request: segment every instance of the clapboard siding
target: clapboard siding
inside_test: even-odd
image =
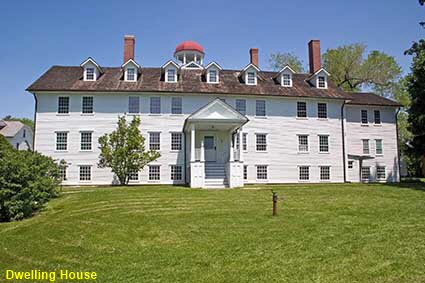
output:
[[[112,184],[113,176],[109,169],[100,169],[96,166],[99,154],[97,140],[101,135],[113,131],[116,127],[117,117],[127,112],[129,96],[140,96],[140,129],[146,140],[146,148],[149,142],[148,131],[161,131],[161,157],[153,163],[161,165],[161,184],[172,184],[169,167],[173,164],[184,165],[184,151],[171,152],[171,132],[178,132],[183,130],[184,121],[189,115],[219,96],[202,94],[114,93],[46,93],[36,93],[38,102],[35,144],[36,150],[55,159],[65,159],[69,164],[67,184],[83,184],[78,181],[78,165],[93,165],[93,180],[90,184]],[[310,165],[310,182],[320,182],[319,165],[331,166],[331,182],[343,182],[343,163],[341,114],[342,100],[332,99],[306,99],[226,95],[220,97],[225,98],[226,102],[235,108],[235,99],[245,99],[247,103],[247,116],[250,120],[243,128],[243,132],[248,133],[248,149],[244,154],[244,164],[248,166],[248,179],[245,183],[261,183],[256,178],[256,165],[268,165],[268,183],[298,183],[298,165]],[[373,137],[381,136],[384,141],[384,156],[378,160],[387,164],[390,159],[396,156],[396,145],[393,141],[395,134],[394,111],[391,107],[382,112],[383,123],[381,127],[360,127],[355,114],[357,108],[351,106],[346,109],[347,117],[346,126],[347,153],[356,150],[358,137],[367,135]],[[93,131],[93,152],[80,152],[80,131]],[[68,131],[68,152],[55,152],[55,131]],[[82,96],[94,95],[94,115],[81,115],[81,106]],[[57,112],[57,96],[70,96],[70,115],[59,115]],[[255,133],[267,133],[268,152],[255,152]],[[183,96],[183,115],[171,115],[171,97]],[[161,96],[161,115],[149,115],[150,96]],[[255,118],[255,102],[258,98],[266,100],[267,118]],[[308,119],[296,119],[296,101],[306,101],[308,106]],[[298,153],[298,134],[309,134],[309,153]],[[330,150],[328,154],[319,153],[319,134],[329,135]],[[317,102],[326,102],[328,106],[328,120],[317,119]],[[148,183],[148,171],[146,167],[140,174],[139,183]],[[189,160],[189,151],[185,160]]]

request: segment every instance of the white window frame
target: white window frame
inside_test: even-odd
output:
[[[177,69],[173,67],[170,67],[166,69],[165,76],[165,82],[170,83],[176,83],[177,81]],[[170,70],[174,70],[174,78],[173,80],[169,80],[169,72]]]
[[[311,172],[310,167],[312,166],[308,165],[299,165],[297,166],[298,180],[300,182],[309,182],[311,178]],[[307,175],[308,173],[307,179],[301,178],[301,168],[307,168]]]
[[[60,115],[69,115],[70,111],[70,97],[68,96],[58,96],[57,105],[57,114]],[[63,105],[61,106],[61,99],[66,99],[67,101],[67,112],[61,112],[59,111],[63,108],[60,107],[64,107]]]
[[[371,167],[369,166],[362,166],[361,169],[361,182],[370,182],[371,180],[371,169],[370,171]],[[364,177],[364,174],[363,169],[367,169],[368,171],[368,176],[367,181]]]
[[[361,140],[362,144],[362,153],[365,155],[370,155],[370,140],[368,139],[363,139]]]
[[[297,134],[297,149],[298,153],[306,154],[310,152],[309,139],[309,135],[307,134]],[[308,150],[301,150],[301,145],[302,147],[301,141],[301,137],[306,137],[307,145],[306,143],[307,149]]]
[[[66,182],[68,179],[68,167],[66,164],[65,166],[61,165],[59,167],[59,174],[61,182]]]
[[[152,96],[151,98],[150,96],[149,103],[149,111],[150,115],[161,115],[161,110],[162,106],[161,97],[159,96]],[[154,110],[152,103],[153,103],[153,99],[158,99],[159,103],[159,112],[153,112],[153,108]]]
[[[219,71],[217,69],[213,68],[209,69],[208,68],[207,75],[207,82],[212,84],[216,84],[219,83]],[[216,80],[214,81],[211,80],[211,72],[215,72],[215,76]]]
[[[319,145],[318,149],[319,153],[326,153],[326,154],[330,153],[330,146],[329,135],[327,134],[319,134],[318,137],[318,145]],[[321,146],[322,148],[321,140],[322,142],[321,138],[324,137],[328,138],[327,139],[327,144],[322,146],[327,146],[327,151],[322,151],[321,148],[322,150]]]
[[[161,151],[161,132],[155,131],[150,131],[152,132],[148,132],[149,136],[149,150]],[[157,134],[158,140],[154,140],[154,136],[156,136]]]
[[[128,114],[133,115],[131,114],[136,115],[140,113],[140,97],[138,96],[129,96],[128,99]],[[132,100],[134,104],[137,100],[137,106],[131,104],[131,102]],[[136,110],[136,107],[137,109],[137,111],[132,111],[135,110]],[[129,110],[133,110],[131,111]]]
[[[183,147],[182,143],[183,139],[183,136],[182,132],[171,132],[170,135],[170,150],[174,152],[176,152],[181,151]],[[175,138],[173,138],[173,136],[176,137],[177,135],[181,138],[179,138],[179,144],[175,143]]]
[[[256,142],[255,146],[256,152],[267,152],[268,150],[268,134],[264,133],[257,133],[255,134],[256,138]],[[265,143],[263,144],[259,144],[259,136],[264,136],[265,138]],[[258,150],[259,145],[260,146],[265,146],[265,150]]]
[[[94,113],[94,96],[82,96],[81,101],[81,114],[84,115],[93,115]],[[88,99],[90,100],[91,97],[91,112],[85,112],[85,100]]]
[[[56,131],[55,134],[55,151],[58,152],[64,152],[68,151],[69,143],[68,145],[69,136],[69,132],[67,131]],[[58,143],[58,134],[65,134],[65,142],[62,142]],[[66,148],[64,149],[58,149],[58,145],[60,144],[65,145]]]
[[[181,97],[172,97],[171,100],[171,114],[174,115],[182,115],[183,113],[183,98]],[[176,102],[179,101],[180,105],[175,105],[174,102]],[[173,113],[176,111],[174,110],[179,110],[178,113]]]
[[[328,104],[324,102],[318,102],[317,105],[317,118],[323,120],[327,120],[328,118]],[[325,117],[320,117],[321,109],[320,110],[320,105],[324,105],[325,107],[325,115],[326,113]],[[323,115],[323,110],[322,113]]]
[[[257,164],[259,165],[255,165],[256,169],[256,180],[259,181],[264,182],[269,180],[269,165],[265,164]],[[265,174],[265,177],[267,178],[259,178],[259,174]],[[261,168],[265,168],[265,172],[259,172],[260,167]]]
[[[97,76],[96,69],[95,67],[88,67],[84,68],[84,81],[95,81],[97,80]],[[93,70],[93,78],[89,79],[89,72],[87,71],[92,70]]]
[[[78,132],[80,133],[80,145],[79,147],[80,151],[88,152],[93,151],[93,131],[86,130]],[[90,149],[83,149],[83,134],[90,134],[90,145]],[[87,145],[89,144],[88,142],[84,142],[85,145]]]
[[[138,78],[137,73],[137,69],[134,67],[127,67],[125,71],[125,81],[132,82],[136,82]],[[134,74],[133,72],[133,79],[131,79],[129,78],[130,74],[129,70],[133,70]]]
[[[349,160],[347,165],[348,169],[353,169],[354,167],[354,161],[353,160]]]
[[[242,150],[245,152],[249,151],[248,150],[248,133],[242,133]]]
[[[261,99],[257,99],[255,102],[255,117],[257,117],[258,119],[258,117],[262,118],[267,117],[267,105],[266,100]],[[264,115],[257,115],[259,114],[258,111],[258,107],[261,101],[262,102],[264,103]]]
[[[155,164],[151,164],[153,165],[148,165],[148,180],[151,182],[157,182],[161,181],[161,165]],[[152,169],[154,168],[158,168],[158,172],[151,172],[151,168]],[[158,174],[158,178],[152,178],[154,174]]]
[[[317,88],[322,89],[327,89],[328,85],[327,84],[327,77],[323,75],[318,75],[316,81],[317,79],[316,84]],[[324,86],[320,86],[321,80],[320,82],[320,78],[324,78],[323,79]]]
[[[361,125],[365,126],[368,125],[369,121],[369,117],[368,110],[366,109],[361,109],[360,112],[360,119]],[[363,113],[366,113],[365,119],[366,117],[366,122],[364,122],[363,117],[364,119]]]
[[[248,165],[244,165],[243,168],[243,180],[246,181],[248,180]]]
[[[173,181],[182,181],[183,179],[183,166],[179,164],[174,164],[170,165],[170,180]],[[181,177],[179,178],[175,178],[179,176]],[[179,170],[175,170],[179,168]]]
[[[296,104],[296,118],[299,119],[307,119],[308,117],[308,105],[306,101],[297,101]],[[304,103],[305,107],[305,116],[299,116],[300,112],[299,107],[300,104],[301,106],[301,103]]]
[[[376,109],[373,111],[374,115],[374,124],[375,126],[379,126],[382,125],[382,118],[381,111],[378,109]],[[379,113],[379,121],[377,124],[377,119],[375,118],[377,118],[376,113]]]
[[[247,104],[245,99],[236,99],[235,102],[235,106],[236,112],[237,110],[240,114],[245,115],[246,115],[246,104]],[[240,110],[241,106],[243,106],[243,111],[241,108]]]
[[[330,182],[331,180],[331,172],[332,170],[330,165],[320,165],[319,168],[319,178],[321,182]],[[329,172],[328,173],[328,179],[323,179],[322,176],[322,169],[325,169],[323,168],[328,168]]]
[[[282,73],[281,76],[281,86],[286,87],[292,87],[293,85],[292,74],[290,73]],[[287,76],[290,78],[285,78],[285,76]]]
[[[246,71],[245,75],[245,79],[246,85],[257,85],[257,72],[254,70],[250,70]],[[249,74],[254,74],[254,82],[249,82]]]
[[[375,152],[376,156],[382,156],[384,155],[383,144],[383,139],[375,139]],[[378,141],[380,141],[381,151],[382,152],[378,153]]]
[[[129,177],[129,182],[138,182],[140,180],[139,171],[135,171],[137,172],[130,172]]]
[[[91,182],[93,177],[92,166],[90,165],[78,165],[78,178],[79,182]],[[89,168],[88,174],[86,173],[88,172],[84,173],[89,176],[88,177],[88,179],[82,179],[82,170],[83,166],[85,168]]]
[[[379,180],[385,180],[387,178],[386,167],[386,166],[381,165],[377,165],[376,168],[376,179]],[[380,176],[380,173],[378,173],[379,169],[382,169],[383,167],[383,176]]]

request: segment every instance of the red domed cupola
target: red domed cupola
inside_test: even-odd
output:
[[[186,64],[193,61],[201,65],[203,64],[204,50],[204,48],[198,43],[194,41],[185,41],[179,44],[178,44],[175,50],[174,57],[178,60],[183,64]]]

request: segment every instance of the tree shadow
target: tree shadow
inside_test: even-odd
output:
[[[401,181],[403,182],[395,183],[382,183],[382,185],[390,186],[399,188],[416,190],[425,192],[425,182],[420,181],[419,179],[411,178],[409,179]]]

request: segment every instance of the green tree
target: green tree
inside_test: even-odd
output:
[[[285,66],[288,65],[296,72],[300,73],[305,72],[305,69],[304,69],[302,60],[294,54],[292,53],[278,53],[280,52],[273,54],[270,55],[269,62],[270,66],[272,69],[277,71],[281,69]]]
[[[411,101],[408,110],[409,116],[408,120],[409,124],[409,129],[413,136],[411,143],[411,147],[412,153],[416,155],[421,161],[422,175],[425,175],[425,39],[422,39],[418,42],[414,42],[410,49],[405,52],[405,54],[414,56],[411,67],[411,71],[407,77],[407,88]]]
[[[12,117],[11,115],[7,115],[1,120],[10,121],[19,121],[31,128],[33,131],[34,129],[34,121],[32,119],[24,118],[20,118]]]
[[[150,162],[159,158],[160,154],[153,150],[145,151],[145,139],[140,133],[139,127],[140,123],[140,119],[135,116],[129,125],[124,116],[118,118],[118,125],[116,130],[109,134],[106,134],[99,138],[99,148],[101,152],[99,158],[98,167],[101,168],[109,167],[115,174],[122,185],[128,184],[130,175],[135,172],[138,172],[146,166]]]
[[[379,51],[372,51],[365,57],[366,45],[358,43],[338,47],[335,49],[328,49],[322,56],[324,68],[331,73],[330,79],[339,87],[347,91],[359,91],[363,87],[371,87],[376,92],[382,95],[389,96],[401,73],[401,68],[397,63],[393,57]]]

